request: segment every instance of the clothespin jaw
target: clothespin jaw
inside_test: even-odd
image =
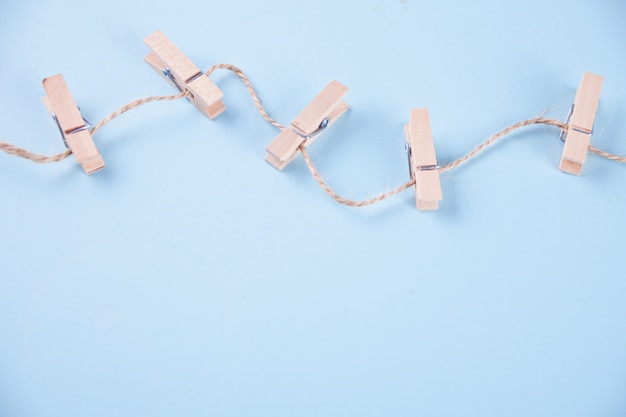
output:
[[[311,102],[291,123],[289,127],[284,128],[281,132],[270,144],[266,149],[267,153],[266,161],[279,170],[283,169],[298,156],[302,144],[307,147],[328,127],[336,121],[346,112],[350,106],[341,99],[349,89],[337,81],[332,81]]]
[[[411,178],[415,180],[416,207],[421,211],[438,210],[438,201],[442,200],[442,194],[439,173],[440,167],[437,161],[429,118],[428,110],[425,108],[413,108],[411,111],[409,124],[405,125],[405,131],[407,142],[406,148],[408,155]]]
[[[225,110],[225,106],[222,100],[223,92],[186,56],[159,30],[144,39],[145,43],[151,48],[152,52],[145,57],[145,62],[175,88],[182,92],[189,91],[191,95],[189,99],[202,113],[211,119],[215,118]]]
[[[97,148],[89,131],[90,125],[82,116],[79,109],[72,96],[62,75],[60,74],[43,79],[43,85],[46,95],[41,99],[57,124],[65,144],[72,152],[77,161],[82,167],[86,174],[91,174],[104,168],[105,164]]]
[[[585,72],[582,79],[568,118],[568,129],[565,138],[565,143],[559,167],[561,171],[575,175],[579,175],[584,163],[592,132],[603,82],[603,77],[589,72]],[[563,140],[563,133],[561,137]]]

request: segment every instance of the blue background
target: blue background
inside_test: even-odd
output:
[[[147,416],[624,416],[626,412],[626,220],[626,166],[590,154],[579,178],[558,171],[562,144],[554,127],[536,126],[517,132],[465,166],[442,175],[443,200],[438,212],[417,213],[412,189],[373,207],[357,209],[337,205],[317,186],[300,157],[282,173],[264,163],[264,149],[278,132],[257,114],[241,82],[224,70],[211,77],[225,93],[226,113],[211,122],[186,101],[149,104],[112,122],[94,137],[108,168],[88,178],[72,158],[44,166],[0,154],[0,416]],[[43,77],[62,72],[84,115],[94,123],[132,99],[174,91],[142,61],[148,49],[141,39],[159,28],[203,70],[220,61],[238,65],[248,73],[272,117],[288,124],[329,81],[336,79],[351,88],[346,98],[352,109],[309,149],[323,175],[340,194],[352,199],[365,199],[408,181],[403,130],[411,107],[428,107],[440,163],[453,161],[508,124],[542,114],[564,121],[584,70],[606,77],[592,143],[614,153],[626,154],[626,3],[620,0],[564,1],[281,1],[18,1],[0,2],[0,115],[0,139],[48,155],[65,149],[41,101]]]

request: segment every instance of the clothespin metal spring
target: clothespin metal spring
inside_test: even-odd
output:
[[[81,131],[90,129],[92,126],[90,122],[81,115],[81,117],[85,123],[84,125],[76,128],[66,133],[63,130],[55,113],[50,113],[60,133],[66,148],[69,149],[69,145],[67,143],[67,136]],[[80,113],[80,107],[79,110]]]
[[[569,125],[572,115],[574,111],[575,104],[572,104],[568,113],[565,123]],[[566,130],[562,130],[559,136],[559,139],[563,142],[565,142]]]
[[[404,147],[407,154],[408,164],[410,174],[410,178],[412,179],[414,178],[411,159],[412,157],[412,149],[410,144],[406,143]],[[437,164],[420,166],[416,167],[418,171],[432,171],[441,169],[441,165]]]
[[[177,89],[182,93],[182,92],[189,91],[184,89],[183,89],[176,80],[171,71],[168,67],[164,67],[166,68],[163,68],[162,72],[172,83],[175,87]],[[188,83],[190,83],[195,80],[204,75],[204,72],[200,71],[190,79],[189,79]],[[187,100],[191,102],[191,98],[187,96]],[[190,96],[193,97],[193,93],[192,95],[190,91]]]
[[[309,140],[320,134],[328,127],[330,121],[331,120],[327,117],[322,120],[322,121],[317,129],[313,132],[309,134],[308,135],[296,128],[292,126],[290,128],[291,132],[292,131],[299,136],[306,140]]]

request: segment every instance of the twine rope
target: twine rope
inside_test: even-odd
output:
[[[415,185],[416,181],[412,179],[390,191],[386,192],[365,200],[353,200],[342,197],[329,186],[320,173],[305,146],[301,144],[299,149],[312,176],[325,193],[338,203],[353,207],[361,207],[377,203],[387,199]],[[568,130],[568,125],[558,120],[540,117],[536,117],[515,123],[490,137],[467,154],[441,167],[439,172],[447,172],[460,166],[475,158],[489,147],[504,137],[521,128],[532,125],[545,125],[554,126],[564,131]],[[240,68],[230,64],[219,63],[211,67],[204,75],[208,77],[219,69],[225,69],[234,73],[246,87],[257,110],[266,121],[281,130],[286,128],[270,116],[264,107],[250,80]],[[164,96],[153,96],[134,100],[116,110],[88,130],[93,135],[113,120],[126,112],[152,102],[176,100],[191,96],[191,92],[187,90],[177,94]],[[38,163],[48,163],[57,162],[65,159],[72,153],[69,149],[61,153],[49,156],[35,153],[5,142],[0,142],[0,149],[6,153]],[[610,160],[621,163],[626,163],[626,156],[615,155],[600,149],[590,144],[587,149],[593,153]]]
[[[371,198],[366,200],[358,201],[347,199],[336,193],[325,181],[316,167],[304,145],[300,145],[299,149],[302,154],[306,164],[313,177],[319,185],[332,199],[341,204],[353,207],[361,207],[374,204],[389,198],[409,188],[415,184],[415,180],[413,179],[390,191]]]
[[[560,127],[560,128],[567,131],[568,125],[555,119],[551,119],[538,117],[539,118],[533,118],[516,123],[506,128],[495,134],[464,156],[454,161],[443,166],[440,171],[445,172],[458,167],[472,159],[489,147],[505,136],[506,136],[514,131],[526,126],[537,124],[542,124]]]
[[[159,96],[153,96],[134,100],[127,104],[116,110],[94,126],[88,130],[93,135],[103,127],[114,119],[127,112],[133,109],[152,102],[176,100],[182,98],[190,96],[190,92],[186,91],[175,95]],[[50,156],[35,153],[5,142],[0,142],[0,149],[8,154],[12,155],[38,163],[48,163],[57,162],[65,159],[73,153],[70,149],[58,154]]]
[[[568,125],[558,120],[540,117],[537,117],[518,122],[500,131],[489,138],[464,156],[442,166],[439,170],[441,172],[446,172],[459,167],[477,156],[499,140],[508,135],[514,131],[526,126],[541,124],[546,125],[555,126],[563,130],[568,130]],[[319,172],[312,160],[303,143],[299,148],[304,158],[306,164],[313,177],[319,185],[332,199],[341,204],[353,207],[361,207],[377,203],[387,199],[415,185],[416,181],[412,179],[392,190],[366,200],[353,200],[347,199],[339,195],[328,185]],[[608,153],[590,144],[588,150],[598,155],[617,162],[626,163],[626,157]]]
[[[178,94],[162,96],[153,96],[134,100],[118,109],[106,117],[89,130],[92,135],[94,135],[103,127],[110,122],[121,115],[131,110],[139,107],[145,104],[153,102],[177,100],[183,98],[189,97],[191,95],[188,90]]]
[[[27,150],[5,142],[0,142],[0,149],[6,153],[12,155],[38,163],[46,163],[57,162],[63,160],[73,153],[69,149],[64,152],[54,155],[49,156],[36,153]]]
[[[249,79],[242,70],[235,66],[234,65],[221,63],[213,66],[204,74],[208,77],[209,76],[218,69],[226,69],[231,71],[244,83],[248,90],[252,100],[255,106],[264,119],[274,126],[282,130],[286,127],[284,126],[272,118],[267,112],[261,102],[252,84]]]

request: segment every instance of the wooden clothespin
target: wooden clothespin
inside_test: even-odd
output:
[[[82,167],[86,174],[91,174],[104,168],[105,164],[97,148],[89,131],[90,125],[82,116],[78,107],[73,99],[65,81],[62,75],[59,74],[43,80],[43,85],[46,95],[42,99],[43,103],[51,114],[59,129],[66,146],[71,150],[77,161]]]
[[[438,203],[442,198],[442,194],[439,175],[440,166],[438,164],[436,156],[429,118],[428,110],[425,108],[412,108],[411,112],[409,124],[405,125],[405,132],[407,140],[406,148],[408,155],[411,178],[415,180],[415,192],[417,209],[421,211],[434,210],[438,210]]]
[[[592,73],[585,72],[582,79],[573,104],[568,117],[568,128],[565,139],[563,137],[566,132],[561,132],[561,138],[565,143],[559,167],[561,171],[575,175],[579,175],[583,165],[589,145],[601,92],[603,81],[603,77]]]
[[[296,158],[300,152],[299,147],[303,144],[307,147],[329,126],[333,124],[350,106],[341,99],[349,89],[337,81],[332,81],[319,95],[315,97],[307,107],[292,121],[290,126],[283,129],[279,135],[274,139],[266,149],[267,153],[266,161],[280,171]]]
[[[201,112],[211,119],[215,118],[225,110],[225,106],[222,100],[223,92],[186,56],[159,30],[144,39],[145,43],[154,51],[145,57],[145,61],[170,84],[181,92],[189,91],[191,95],[189,99]]]

